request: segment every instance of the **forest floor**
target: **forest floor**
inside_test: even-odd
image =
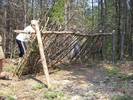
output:
[[[17,80],[16,80],[12,77],[12,73],[14,65],[10,63],[6,64],[6,67],[3,69],[8,72],[10,76],[10,80],[0,80],[0,100],[3,98],[7,98],[2,100],[132,100],[133,100],[133,62],[127,62],[127,63],[119,65],[103,64],[104,63],[98,64],[83,65],[81,64],[74,64],[68,65],[70,64],[64,64],[58,67],[60,67],[61,68],[55,70],[54,72],[50,74],[51,82],[52,86],[49,90],[44,83],[46,83],[45,76],[43,75],[28,75],[23,77],[23,79]]]

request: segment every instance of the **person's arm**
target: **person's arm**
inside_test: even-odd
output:
[[[14,30],[15,33],[28,33],[24,30]]]

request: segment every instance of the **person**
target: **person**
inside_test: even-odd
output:
[[[17,34],[16,41],[18,45],[19,51],[19,56],[20,58],[23,57],[26,52],[27,47],[26,44],[30,39],[32,35],[32,33],[35,33],[35,25],[39,22],[36,20],[31,20],[31,24],[24,29],[22,33],[21,31],[18,35]]]
[[[71,59],[73,59],[77,56],[75,55],[79,55],[80,51],[80,44],[77,42],[74,46],[73,50],[72,48],[70,55],[71,53]]]
[[[2,47],[2,36],[0,34],[0,79],[6,79],[7,77],[7,76],[3,71],[2,73],[3,66],[3,62],[5,57]]]

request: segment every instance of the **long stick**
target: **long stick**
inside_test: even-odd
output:
[[[44,54],[44,50],[42,41],[41,36],[40,30],[39,29],[39,25],[37,24],[35,28],[37,39],[39,47],[40,54],[43,67],[44,72],[46,76],[47,84],[49,88],[50,86],[50,81],[48,69],[46,61],[46,58]]]
[[[57,34],[61,35],[66,34],[70,34],[78,36],[91,36],[104,35],[112,35],[112,33],[95,33],[81,34],[81,33],[77,31],[78,32],[68,31],[42,31],[42,33],[46,35],[47,34]],[[22,30],[14,30],[14,32],[19,33],[28,33]]]

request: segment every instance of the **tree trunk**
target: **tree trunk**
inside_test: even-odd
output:
[[[69,29],[68,28],[67,21],[68,23],[68,9],[67,11],[68,7],[68,0],[65,0],[65,5],[64,3],[65,8],[64,6],[65,10],[64,18],[65,24],[65,30]]]
[[[133,32],[133,0],[130,0],[129,5],[130,3],[130,20],[131,26],[130,24],[131,29],[130,27],[131,31],[130,29],[129,41],[130,39],[129,44],[130,44],[128,50],[129,48],[129,56],[130,54],[132,59],[133,57],[133,38],[132,40]]]
[[[117,33],[116,39],[117,43],[116,41],[117,45],[116,48],[117,46],[116,51],[117,56],[116,54],[117,57],[117,60],[120,60],[120,51],[121,45],[120,47],[120,42],[121,38],[120,40],[121,34],[121,29],[120,31],[121,21],[121,17],[120,13],[121,15],[120,7],[120,3],[121,5],[120,0],[116,0],[115,4],[117,5],[115,5],[116,9],[116,35]]]

